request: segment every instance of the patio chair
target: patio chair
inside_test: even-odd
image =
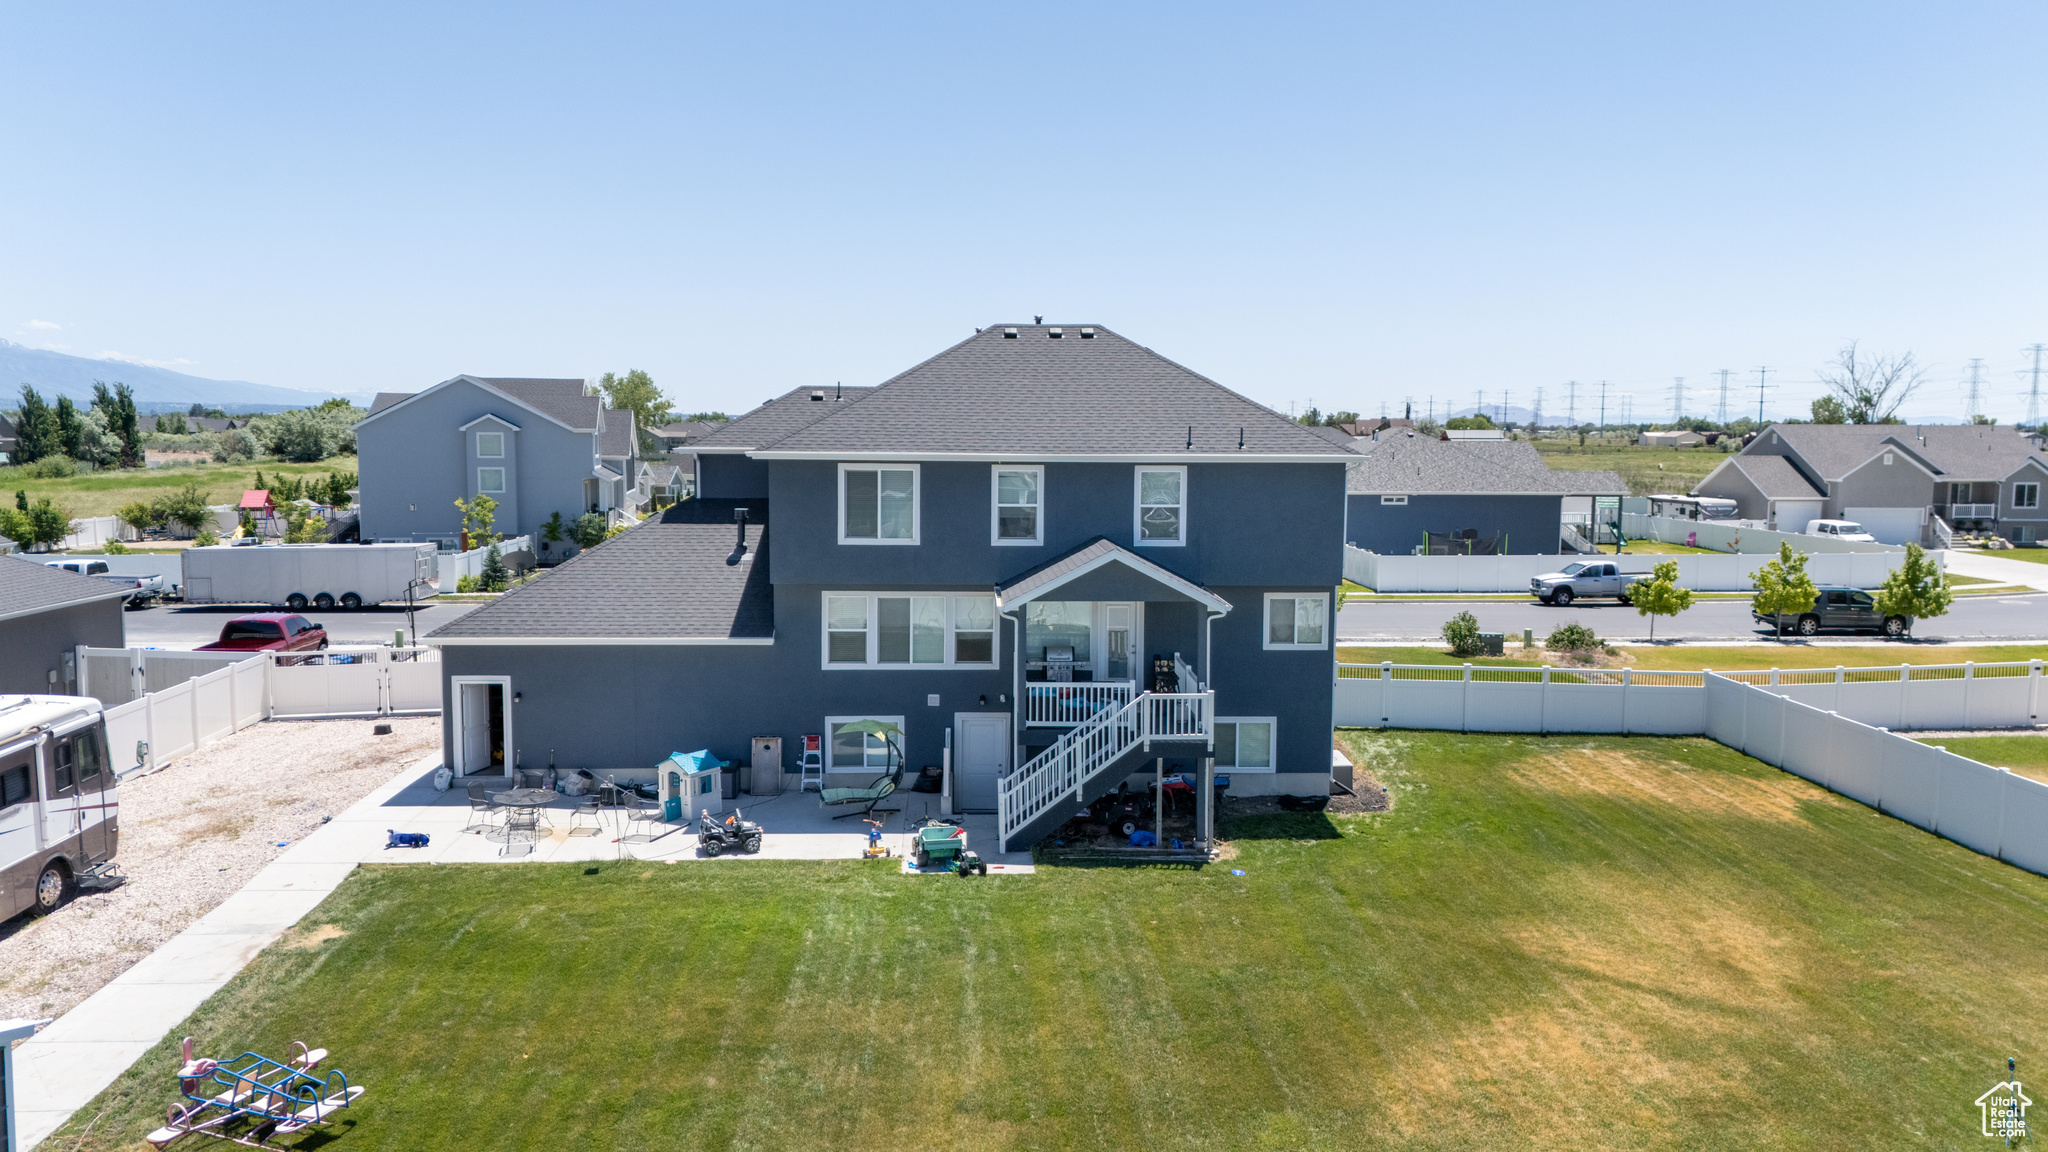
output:
[[[472,784],[466,789],[473,822],[461,831],[466,832],[481,832],[493,826],[489,817],[494,811],[483,784]],[[480,813],[484,815],[481,820],[475,816]]]
[[[897,772],[878,779],[869,786],[862,788],[821,788],[821,807],[864,804],[866,808],[836,815],[832,819],[842,819],[856,816],[867,818],[877,811],[876,805],[895,791],[897,787]],[[879,811],[893,813],[901,810],[892,808]]]

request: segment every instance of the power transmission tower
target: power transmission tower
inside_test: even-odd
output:
[[[2037,343],[2026,350],[2032,355],[2031,382],[2028,397],[2028,406],[2027,425],[2037,429],[2040,425],[2040,382],[2042,367],[2041,361],[2044,345]]]
[[[1534,407],[1532,412],[1531,429],[1540,428],[1544,393],[1543,386],[1538,386],[1535,391]]]
[[[1599,382],[1601,393],[1599,413],[1599,433],[1604,438],[1607,425],[1605,420],[1606,394],[1608,382],[1603,380]]]
[[[1684,419],[1685,398],[1684,389],[1684,377],[1675,377],[1673,393],[1673,424],[1681,423]]]
[[[1507,422],[1505,413],[1510,405],[1509,402],[1511,398],[1511,390],[1504,390],[1501,403],[1498,410],[1500,418],[1498,422],[1502,427],[1506,426]]]
[[[1568,407],[1567,426],[1576,427],[1575,406],[1577,382],[1573,380],[1568,382],[1567,386],[1569,390],[1568,397]]]
[[[1428,395],[1428,413],[1426,418],[1434,423],[1434,401],[1433,394]]]
[[[1733,371],[1725,369],[1717,370],[1720,377],[1720,388],[1717,418],[1719,423],[1725,427],[1728,422],[1728,380]]]
[[[1980,389],[1981,381],[1981,368],[1983,361],[1979,358],[1972,358],[1970,362],[1969,390],[1966,408],[1966,420],[1974,424],[1982,414]]]
[[[1476,396],[1475,405],[1473,411],[1473,415],[1484,415],[1484,389],[1476,391]]]
[[[1765,381],[1767,372],[1771,369],[1767,367],[1759,367],[1757,370],[1759,374],[1759,383],[1758,414],[1757,421],[1760,430],[1764,422],[1764,403],[1766,387]]]

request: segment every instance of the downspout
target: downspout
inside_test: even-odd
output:
[[[1011,770],[1016,770],[1023,763],[1022,718],[1024,655],[1021,644],[1021,617],[1004,612],[1002,617],[1013,625],[1013,683],[1011,695],[1012,727],[1012,751]]]
[[[1203,677],[1205,686],[1213,690],[1213,621],[1225,613],[1217,612],[1212,609],[1207,612],[1204,620],[1203,653]]]

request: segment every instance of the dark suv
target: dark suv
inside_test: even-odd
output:
[[[1752,617],[1759,624],[1811,637],[1823,631],[1874,631],[1893,637],[1903,637],[1910,630],[1912,619],[1901,616],[1882,616],[1871,593],[1851,588],[1823,586],[1819,588],[1814,605],[1807,612],[1795,615],[1787,613],[1775,620],[1752,609]]]

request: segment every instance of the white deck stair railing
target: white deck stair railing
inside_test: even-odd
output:
[[[1154,740],[1208,740],[1214,708],[1214,692],[1165,693],[1142,693],[1114,712],[1104,711],[1093,720],[1070,729],[1053,745],[998,783],[998,850],[1006,852],[1008,839],[1068,796],[1078,799],[1084,787],[1132,748]]]

